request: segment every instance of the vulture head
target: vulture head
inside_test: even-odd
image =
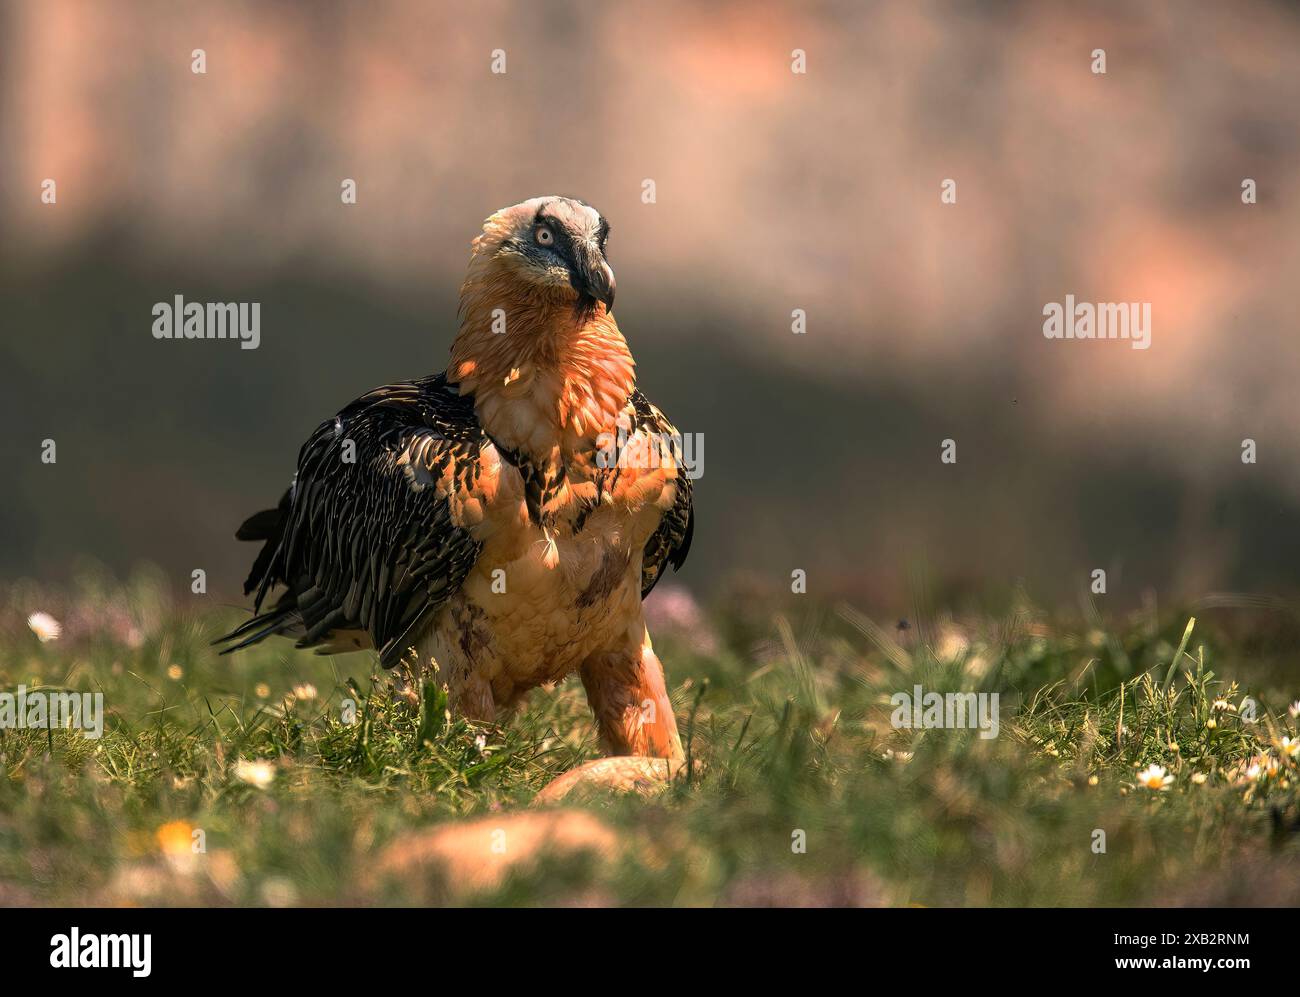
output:
[[[635,388],[634,360],[612,313],[616,280],[604,253],[609,226],[595,209],[577,199],[541,196],[499,211],[488,218],[476,240],[461,294],[459,331],[453,341],[447,379],[460,393],[474,395],[477,417],[494,440],[544,466],[562,449],[571,452],[590,447],[598,433],[614,425]]]
[[[528,295],[538,300],[558,300],[573,304],[580,314],[594,314],[598,302],[612,313],[615,294],[615,277],[604,253],[610,226],[598,211],[581,201],[559,196],[536,197],[496,212],[485,222],[482,234],[475,240],[468,283],[504,285],[517,294]]]

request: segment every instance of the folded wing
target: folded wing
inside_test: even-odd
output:
[[[658,527],[645,545],[642,563],[642,598],[648,595],[670,564],[677,571],[685,563],[691,544],[694,522],[692,496],[692,483],[684,463],[680,435],[665,415],[638,390],[633,391],[632,399],[637,421],[635,429],[655,436],[671,446],[678,469],[676,481],[676,497],[673,505],[664,515]]]
[[[471,400],[460,396],[439,376],[380,387],[362,396],[316,430],[300,452],[296,477],[277,508],[255,514],[240,527],[238,539],[265,541],[244,589],[256,593],[254,618],[217,641],[230,644],[224,654],[278,633],[298,637],[297,646],[339,650],[340,635],[351,635],[342,650],[373,645],[385,668],[396,664],[437,610],[457,591],[479,555],[480,546],[457,520],[454,497],[474,494],[480,471],[479,454],[488,441],[475,417]],[[262,611],[263,600],[277,586],[285,589],[270,610]]]

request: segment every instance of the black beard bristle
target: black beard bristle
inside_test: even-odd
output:
[[[598,301],[590,294],[579,293],[575,305],[575,314],[579,320],[584,322],[589,320],[594,317]]]

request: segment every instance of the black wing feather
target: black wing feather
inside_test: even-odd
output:
[[[644,548],[642,565],[642,597],[646,597],[658,582],[669,564],[678,571],[686,561],[693,534],[694,520],[692,496],[692,481],[687,475],[679,448],[674,444],[675,456],[679,469],[676,498],[673,506],[665,514]],[[677,440],[677,431],[660,410],[650,402],[639,389],[633,392],[632,400],[637,417],[637,428],[657,435],[662,439]]]
[[[299,636],[298,647],[310,647],[327,640],[333,630],[365,629],[386,668],[397,663],[428,617],[456,592],[479,555],[480,544],[453,522],[449,505],[431,485],[454,456],[458,477],[475,478],[479,453],[488,442],[474,414],[471,398],[458,396],[441,375],[377,388],[348,405],[336,418],[320,425],[300,451],[296,479],[276,509],[255,514],[240,527],[238,538],[266,541],[245,584],[245,594],[255,592],[255,617],[216,642],[242,641],[222,652],[234,651],[273,634]],[[266,596],[275,585],[286,590],[270,611],[260,612]],[[355,445],[355,461],[344,460],[345,442]],[[424,459],[403,464],[400,457],[418,452]]]

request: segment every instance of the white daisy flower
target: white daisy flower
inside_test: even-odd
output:
[[[58,639],[62,633],[62,626],[57,620],[47,613],[38,611],[30,615],[27,619],[28,626],[36,635],[40,642],[44,643]]]
[[[1136,774],[1139,785],[1154,791],[1166,791],[1174,781],[1173,776],[1167,774],[1167,770],[1162,766],[1152,763],[1144,770]]]

